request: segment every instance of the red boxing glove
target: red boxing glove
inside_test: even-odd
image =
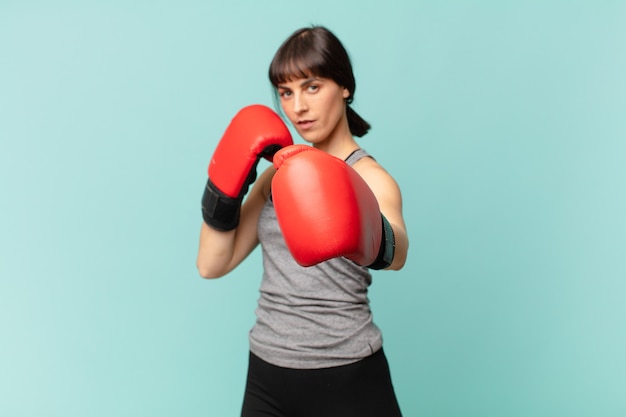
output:
[[[274,163],[277,171],[272,181],[272,195],[278,221],[288,247],[297,263],[303,266],[310,266],[333,258],[342,256],[374,269],[384,269],[392,263],[394,249],[394,239],[391,227],[380,211],[376,198],[367,184],[356,171],[342,160],[307,145],[293,145],[276,152]]]
[[[227,128],[215,150],[208,169],[209,178],[202,199],[202,210],[204,222],[218,230],[232,230],[238,226],[241,203],[250,185],[256,178],[256,169],[259,159],[263,157],[271,161],[276,151],[293,143],[290,132],[280,117],[270,108],[260,105],[252,105],[244,108],[237,113]]]

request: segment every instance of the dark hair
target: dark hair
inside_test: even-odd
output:
[[[372,126],[361,117],[349,106],[353,101],[356,85],[352,67],[348,53],[338,38],[326,28],[321,26],[314,26],[309,28],[303,28],[296,31],[288,38],[284,42],[276,53],[270,65],[269,72],[269,78],[274,87],[278,87],[279,84],[297,78],[303,78],[314,76],[331,79],[339,85],[347,89],[351,95],[346,99],[346,110],[349,127],[351,134],[358,137],[364,136]]]

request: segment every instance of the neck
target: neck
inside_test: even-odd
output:
[[[359,147],[351,133],[347,122],[347,118],[344,117],[329,137],[323,141],[312,145],[316,148],[339,158],[343,160]]]

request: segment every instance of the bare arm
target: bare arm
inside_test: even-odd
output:
[[[205,278],[219,278],[230,272],[244,260],[254,249],[258,245],[257,224],[261,210],[268,197],[272,178],[275,171],[272,165],[262,173],[252,187],[241,209],[240,221],[238,227],[233,230],[227,232],[215,230],[203,222],[201,228],[199,246],[196,264],[200,275]]]
[[[386,172],[382,166],[370,158],[363,158],[354,165],[355,170],[360,174],[372,190],[378,201],[381,212],[390,223],[394,232],[395,242],[395,252],[393,261],[387,269],[398,270],[402,268],[406,262],[409,242],[402,211],[402,198],[400,189],[397,183],[390,174]]]

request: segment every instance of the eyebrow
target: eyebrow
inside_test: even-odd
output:
[[[300,87],[304,87],[311,83],[318,81],[320,81],[320,78],[318,77],[311,77],[304,80],[300,83]],[[279,84],[276,88],[289,90],[289,87],[284,86],[286,85]]]

